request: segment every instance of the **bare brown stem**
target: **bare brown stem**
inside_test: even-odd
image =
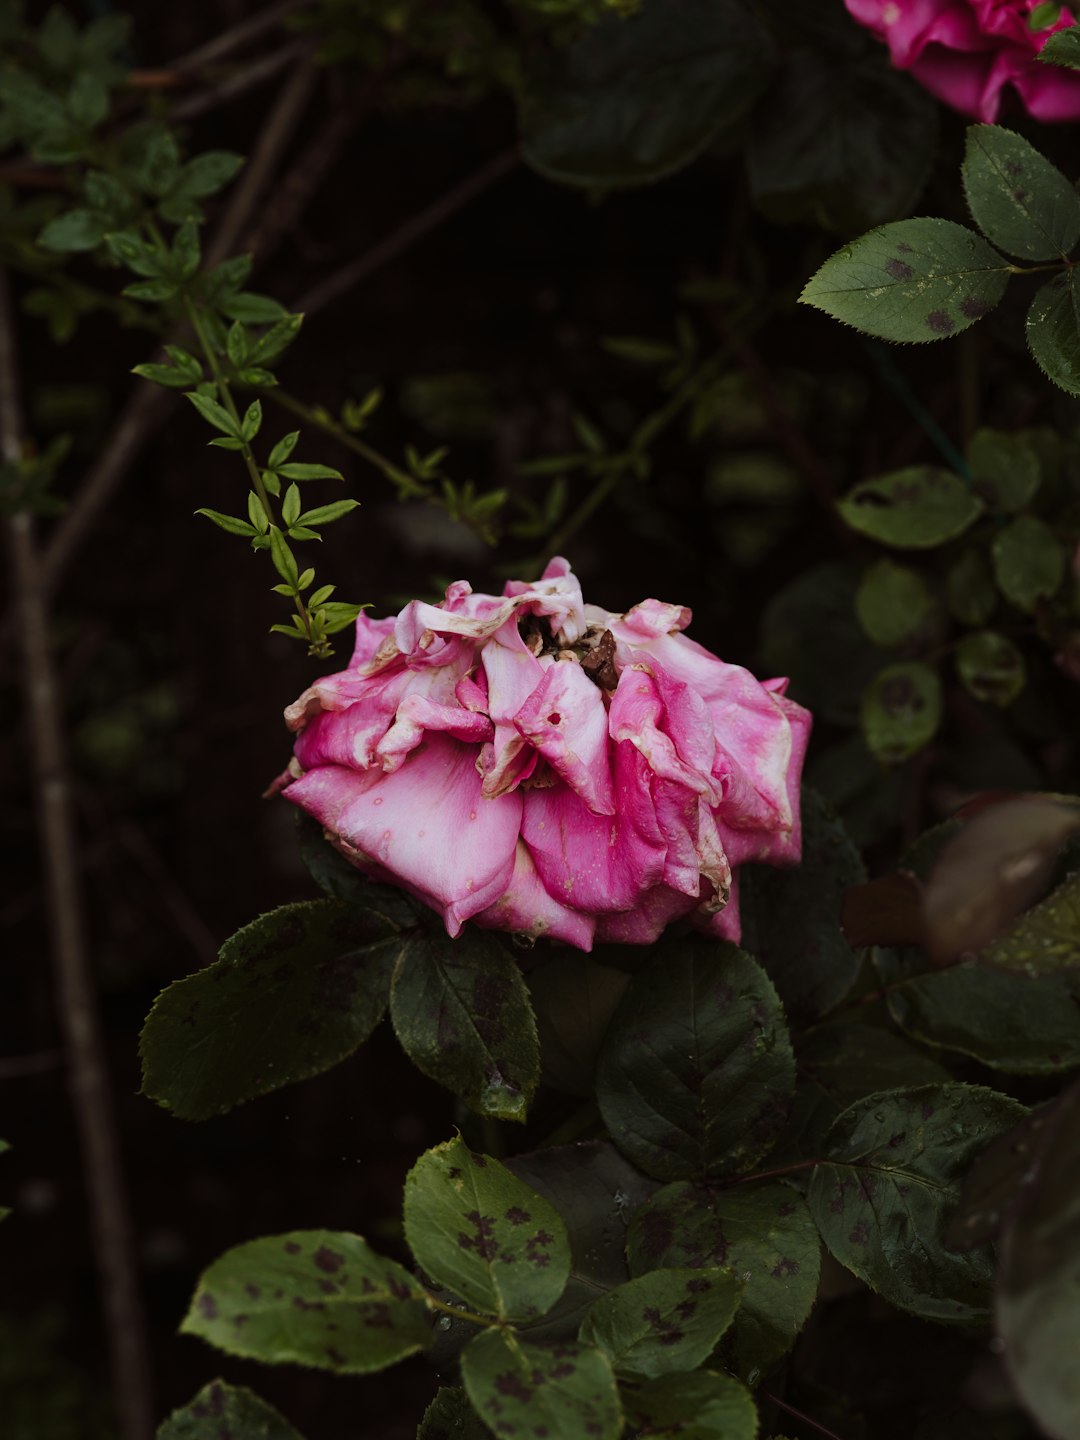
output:
[[[310,42],[299,37],[265,56],[247,63],[209,87],[179,101],[170,109],[169,117],[172,122],[187,121],[215,109],[268,80],[309,51]]]
[[[60,702],[48,630],[47,588],[35,538],[33,516],[23,511],[9,520],[8,535],[17,628],[23,655],[40,842],[49,907],[56,1000],[65,1043],[108,1340],[115,1400],[124,1440],[151,1440],[154,1428],[152,1381],[129,1212],[85,928],[74,808],[67,768]],[[0,270],[0,457],[12,464],[20,459],[24,442],[15,335],[5,271]]]
[[[170,63],[169,71],[191,73],[218,62],[280,24],[292,14],[310,4],[312,0],[278,0],[209,41]]]
[[[842,1440],[835,1432],[810,1416],[792,1406],[766,1389],[762,1389],[760,1393],[770,1402],[786,1413],[808,1425],[830,1440]]]
[[[515,147],[503,151],[432,204],[412,217],[355,261],[349,263],[304,294],[291,308],[309,316],[332,303],[378,269],[397,257],[484,191],[517,168],[521,157]]]
[[[56,1049],[36,1052],[25,1055],[0,1058],[0,1080],[20,1079],[49,1072],[61,1068],[64,1062],[64,1056],[61,1050]]]

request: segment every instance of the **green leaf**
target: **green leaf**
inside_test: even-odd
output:
[[[289,314],[282,305],[271,297],[244,292],[223,296],[219,302],[219,307],[227,318],[247,324],[276,324]]]
[[[235,1440],[301,1440],[299,1433],[273,1408],[250,1390],[215,1380],[201,1390],[189,1404],[175,1411],[157,1430],[156,1440],[220,1440],[223,1433],[230,1435]]]
[[[803,1161],[820,1153],[825,1134],[837,1116],[853,1102],[873,1092],[950,1080],[950,1075],[943,1066],[914,1047],[906,1038],[887,1029],[842,1019],[816,1027],[801,1039],[796,1051],[799,1084],[788,1128],[769,1164]]]
[[[1026,677],[1026,668],[1023,654],[1010,639],[993,631],[982,631],[964,636],[957,646],[956,655],[957,670],[965,687],[975,699],[1003,707],[1010,705],[1022,693]]]
[[[658,1269],[631,1280],[595,1301],[587,1313],[579,1334],[582,1342],[603,1350],[617,1375],[634,1379],[653,1378],[666,1373],[692,1371],[705,1362],[731,1323],[740,1304],[743,1283],[730,1269],[698,1267]]]
[[[269,529],[270,551],[274,567],[284,580],[295,587],[299,574],[298,565],[292,552],[281,532],[277,526],[271,525]]]
[[[431,1334],[425,1293],[406,1269],[374,1252],[361,1237],[343,1232],[308,1230],[256,1239],[228,1250],[203,1273],[180,1332],[198,1336],[226,1353],[273,1364],[292,1363],[345,1374],[357,1374],[380,1370],[428,1346]]]
[[[1064,581],[1067,561],[1064,548],[1051,526],[1036,516],[1020,514],[995,536],[992,547],[993,566],[998,586],[1007,599],[1026,613],[1034,613],[1040,601],[1054,595]]]
[[[142,1032],[143,1092],[184,1119],[206,1119],[238,1104],[326,1070],[352,1054],[370,1035],[385,1011],[391,966],[404,943],[393,923],[375,911],[363,912],[330,899],[286,905],[258,918],[224,943],[218,962],[168,987],[157,999]]]
[[[1026,321],[1026,335],[1029,348],[1038,366],[1051,381],[1071,394],[1080,394],[1080,287],[1076,269],[1071,269],[1064,274],[1059,274],[1041,287],[1031,302]]]
[[[279,320],[260,338],[251,343],[247,364],[256,366],[268,364],[280,356],[296,337],[303,322],[303,315],[287,313]],[[244,318],[235,315],[235,302],[230,302],[232,309],[222,305],[235,318]]]
[[[104,241],[112,256],[138,275],[151,279],[164,279],[167,255],[156,247],[151,247],[133,230],[107,232],[104,236]]]
[[[249,491],[247,501],[249,517],[252,524],[258,533],[265,534],[269,527],[269,519],[260,497],[253,491]]]
[[[301,506],[300,491],[294,482],[286,490],[282,506],[282,518],[286,525],[291,526],[296,522],[300,512]]]
[[[959,536],[984,512],[983,502],[956,473],[937,467],[920,464],[859,483],[838,503],[837,508],[848,526],[871,539],[902,549],[924,549],[937,547]]]
[[[249,443],[257,436],[262,422],[262,412],[260,400],[255,400],[249,406],[241,422],[241,436],[243,440]]]
[[[972,547],[966,550],[950,568],[946,577],[946,595],[950,611],[954,618],[965,625],[976,627],[984,625],[991,617],[998,603],[997,593],[989,565],[981,550]]]
[[[476,1411],[496,1434],[534,1435],[537,1429],[558,1440],[618,1440],[624,1424],[614,1375],[601,1351],[573,1342],[529,1344],[510,1331],[488,1329],[477,1335],[462,1354],[461,1369],[465,1388]]]
[[[163,279],[140,281],[123,287],[122,294],[126,297],[152,303],[158,303],[173,298],[177,293],[178,286],[172,281]]]
[[[1025,1113],[1020,1103],[983,1086],[944,1084],[878,1092],[850,1106],[833,1125],[826,1140],[826,1159],[815,1168],[807,1199],[822,1237],[834,1257],[896,1307],[929,1320],[981,1324],[988,1319],[994,1257],[984,1248],[958,1254],[945,1248],[945,1229],[959,1198],[961,1182],[977,1154]]]
[[[164,349],[170,361],[179,373],[183,373],[191,384],[198,384],[202,382],[204,373],[202,365],[196,357],[181,347],[173,345],[166,345]]]
[[[274,467],[284,478],[299,481],[307,481],[319,479],[328,479],[343,480],[344,477],[340,471],[325,465],[291,462],[282,464],[278,464]]]
[[[287,461],[299,438],[300,431],[296,430],[285,435],[272,449],[268,460],[269,469],[277,470]]]
[[[885,649],[894,649],[924,638],[932,629],[940,607],[919,572],[883,556],[865,571],[855,597],[856,615],[869,640]]]
[[[1034,979],[968,962],[921,974],[922,959],[879,950],[877,956],[880,972],[889,989],[887,1006],[895,1022],[914,1039],[935,1048],[959,1052],[1007,1074],[1053,1075],[1080,1064],[1080,980],[1068,974],[1053,974]]]
[[[99,78],[88,70],[83,70],[75,77],[67,99],[68,109],[73,119],[79,127],[92,131],[105,119],[109,109],[108,91]]]
[[[1032,438],[1032,432],[1010,432],[983,427],[974,434],[967,448],[967,457],[974,479],[974,487],[990,511],[1012,513],[1023,510],[1033,498],[1039,487],[1042,476],[1040,457]]]
[[[1080,1088],[1074,1084],[1059,1099],[1042,1134],[1033,1166],[1026,1177],[1028,1191],[1015,1224],[1006,1233],[1001,1248],[997,1316],[1008,1372],[1023,1402],[1045,1434],[1063,1438],[1076,1435],[1080,1426],[1080,1369],[1076,1366],[1074,1338],[1080,1325],[1080,1237],[1076,1216],[1076,1197],[1080,1187]]]
[[[326,838],[320,825],[298,809],[296,815],[298,848],[302,862],[314,882],[329,896],[383,916],[393,924],[403,929],[415,927],[422,918],[420,908],[405,892],[393,887],[376,883],[360,871]]]
[[[59,215],[47,223],[39,234],[37,243],[44,249],[62,253],[88,251],[96,248],[102,241],[108,224],[99,216],[84,209],[75,209]]]
[[[621,969],[598,963],[593,957],[576,952],[572,954],[555,951],[529,972],[528,980],[538,1027],[543,1083],[582,1097],[592,1097],[597,1055],[613,1013],[629,983],[629,975]]]
[[[752,1396],[738,1380],[706,1370],[685,1376],[668,1376],[650,1381],[626,1393],[627,1412],[631,1425],[651,1440],[757,1440],[758,1417]]]
[[[766,1184],[718,1190],[678,1181],[658,1191],[633,1214],[627,1238],[627,1254],[632,1274],[637,1275],[671,1267],[691,1267],[689,1274],[703,1267],[724,1265],[744,1282],[745,1288],[732,1330],[734,1366],[753,1384],[791,1347],[808,1317],[817,1296],[821,1247],[816,1227],[802,1199],[785,1185]]]
[[[1009,263],[975,232],[946,219],[920,218],[900,221],[870,231],[833,255],[806,284],[800,299],[864,333],[895,342],[929,342],[964,330],[991,311],[1002,297],[1010,274]]]
[[[1052,1121],[1056,1106],[1050,1102],[1028,1112],[1014,1126],[997,1137],[977,1158],[964,1179],[960,1200],[946,1234],[946,1242],[950,1249],[961,1251],[998,1240],[1015,1220],[1028,1184],[1035,1174],[1032,1164],[1040,1135]]]
[[[488,1440],[491,1432],[482,1423],[470,1404],[464,1389],[454,1386],[443,1385],[438,1391],[426,1410],[417,1431],[416,1440]]]
[[[305,512],[299,516],[299,523],[303,525],[316,526],[327,524],[340,518],[359,507],[360,502],[354,499],[347,499],[321,506]]]
[[[942,715],[942,693],[940,680],[934,671],[923,663],[903,663],[890,666],[880,672],[864,693],[860,709],[860,728],[870,750],[885,765],[899,764],[926,746],[937,731]]]
[[[707,146],[715,134],[744,114],[759,95],[771,64],[773,48],[767,32],[749,9],[733,0],[660,0],[628,16],[610,15],[586,30],[581,39],[547,54],[526,80],[521,122],[525,160],[548,178],[589,188],[631,185],[652,181],[683,167]]]
[[[937,147],[937,105],[911,77],[894,70],[877,48],[844,46],[830,52],[819,46],[794,46],[787,51],[780,81],[770,89],[768,100],[755,114],[746,149],[748,176],[755,205],[772,220],[815,224],[847,236],[911,212],[928,177]]]
[[[610,1137],[637,1167],[658,1179],[713,1178],[746,1170],[767,1153],[782,1128],[794,1086],[794,1062],[780,1002],[766,974],[749,956],[731,944],[673,940],[655,945],[648,963],[635,977],[615,1013],[597,1064],[597,1099]]]
[[[1029,910],[999,939],[982,952],[980,959],[984,964],[1032,978],[1080,970],[1080,871],[1070,875],[1043,900]]]
[[[435,1283],[453,1292],[472,1310],[504,1320],[521,1322],[540,1318],[556,1303],[565,1288],[572,1256],[565,1227],[556,1209],[496,1160],[472,1152],[459,1137],[426,1151],[407,1175],[404,1194],[405,1237],[419,1266]]]
[[[244,165],[244,157],[233,152],[219,150],[205,152],[189,161],[182,169],[176,181],[175,191],[183,196],[203,198],[216,193],[226,185]]]
[[[740,911],[743,929],[742,944],[759,961],[776,987],[790,1021],[797,1026],[819,1018],[841,1001],[854,983],[860,962],[840,929],[840,908],[845,890],[864,881],[867,876],[858,852],[843,825],[814,790],[804,787],[801,800],[802,832],[802,863],[794,869],[744,864],[740,869]]]
[[[989,240],[1011,255],[1033,262],[1067,257],[1080,238],[1080,198],[1065,176],[1019,135],[996,125],[973,125],[968,127],[965,157],[962,170],[965,193],[972,217]]]
[[[539,1079],[539,1048],[528,992],[514,955],[493,935],[475,930],[455,941],[441,931],[431,930],[413,934],[395,969],[391,994],[391,1018],[400,1042],[413,1063],[430,1078],[452,1090],[478,1113],[523,1123]]]
[[[201,416],[215,428],[232,438],[240,438],[240,433],[236,423],[227,410],[217,402],[206,395],[194,391],[188,392],[186,396]]]
[[[1074,69],[1080,69],[1080,35],[1074,26],[1055,33],[1048,38],[1038,55],[1037,59],[1061,66]]]
[[[353,623],[360,612],[366,606],[334,602],[335,603],[320,605],[319,613],[323,618],[325,633],[329,635],[338,633]]]
[[[245,328],[238,322],[234,322],[228,329],[226,351],[231,364],[236,368],[242,368],[248,350],[248,343]]]
[[[232,534],[250,537],[257,533],[256,527],[238,518],[207,508],[200,508],[193,513],[205,516],[221,529]],[[138,367],[142,370],[148,367]]]

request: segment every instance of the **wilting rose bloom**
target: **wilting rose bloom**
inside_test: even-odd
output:
[[[413,601],[394,618],[358,620],[356,650],[347,670],[316,681],[285,714],[297,736],[294,759],[283,779],[285,796],[320,822],[331,841],[365,873],[402,887],[441,914],[451,936],[469,919],[482,926],[561,940],[588,951],[595,941],[650,943],[671,920],[688,915],[711,934],[738,940],[737,866],[747,862],[789,865],[800,859],[799,778],[810,725],[810,714],[784,696],[786,680],[757,681],[746,669],[725,663],[680,633],[691,621],[689,609],[649,599],[620,615],[586,604],[566,561],[557,558],[534,585],[510,581],[501,597],[474,593],[464,581],[451,584],[441,605]]]
[[[997,119],[1006,88],[1012,86],[1031,115],[1044,123],[1080,119],[1080,73],[1038,61],[1037,57],[1050,35],[1075,23],[1073,15],[1065,8],[1051,23],[1032,30],[1031,14],[1041,7],[1040,0],[844,0],[851,15],[888,44],[894,67],[910,70],[925,88],[949,106],[989,124]]]

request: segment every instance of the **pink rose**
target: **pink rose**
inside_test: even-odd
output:
[[[737,867],[746,861],[793,865],[800,857],[799,778],[810,726],[810,714],[784,696],[786,680],[759,681],[678,633],[690,623],[690,610],[648,599],[621,616],[586,604],[566,561],[557,558],[536,583],[509,582],[502,597],[474,593],[466,582],[451,584],[441,605],[412,601],[394,618],[357,621],[356,650],[347,670],[318,680],[284,713],[298,739],[283,793],[322,824],[330,838],[364,873],[402,887],[441,914],[451,936],[470,918],[481,926],[558,939],[588,951],[596,940],[651,944],[671,920],[688,915],[711,934],[738,940]]]
[[[1080,73],[1040,62],[1037,57],[1050,35],[1075,23],[1067,8],[1050,25],[1032,30],[1031,14],[1042,7],[1038,0],[844,0],[851,15],[888,44],[894,67],[910,70],[927,90],[953,108],[989,124],[997,119],[1005,86],[1013,86],[1031,115],[1044,123],[1080,119]]]

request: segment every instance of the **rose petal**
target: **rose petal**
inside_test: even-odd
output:
[[[534,939],[546,936],[551,939],[563,941],[585,951],[591,951],[596,924],[594,917],[572,909],[553,898],[544,885],[537,871],[527,846],[520,839],[517,844],[513,874],[505,891],[494,903],[473,917],[475,923],[485,928],[492,928],[528,935]]]
[[[615,803],[608,752],[608,718],[601,692],[575,661],[554,663],[546,670],[540,683],[514,717],[515,726],[566,783],[581,797],[592,812],[598,815],[615,814]]]

